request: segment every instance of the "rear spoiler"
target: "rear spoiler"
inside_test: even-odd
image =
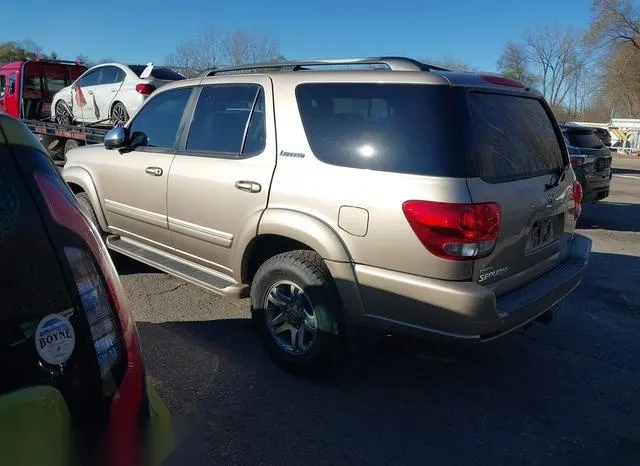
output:
[[[148,63],[146,68],[143,71],[140,76],[141,79],[145,79],[149,77],[154,67],[153,63]]]

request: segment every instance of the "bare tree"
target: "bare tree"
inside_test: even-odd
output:
[[[167,65],[176,69],[188,77],[193,76],[203,70],[220,67],[222,65],[238,65],[247,63],[271,61],[280,55],[278,42],[275,38],[242,30],[233,31],[223,36],[217,33],[214,29],[210,28],[199,34],[196,38],[179,44],[173,52],[166,59]]]
[[[232,66],[249,63],[264,62],[269,62],[280,55],[278,42],[275,38],[242,30],[238,30],[228,34],[222,42],[223,55],[227,64]]]
[[[629,0],[594,0],[591,8],[592,14],[592,23],[587,35],[588,42],[592,45],[609,45],[613,42],[626,42],[630,44],[638,51],[640,51],[640,8],[637,3],[633,3]]]
[[[586,44],[598,47],[600,51],[598,81],[600,85],[599,90],[595,94],[594,105],[607,108],[611,114],[615,113],[629,117],[640,117],[640,55],[640,7],[637,2],[633,2],[629,0],[594,0],[591,7],[592,21],[586,36]]]
[[[535,83],[535,76],[529,71],[529,61],[526,48],[521,44],[509,41],[497,62],[497,66],[500,73],[508,77],[516,80],[528,86],[533,86]]]
[[[640,54],[631,43],[620,43],[607,58],[605,65],[605,71],[603,79],[603,93],[608,99],[612,108],[616,109],[627,117],[636,117],[640,116],[640,81],[637,76],[640,76]]]
[[[562,27],[558,25],[548,25],[531,29],[525,33],[525,44],[528,59],[537,70],[541,91],[552,107],[556,107],[562,105],[571,89],[571,82],[575,74],[583,67],[581,35],[569,28]]]
[[[477,71],[477,69],[468,64],[463,62],[456,58],[452,56],[445,56],[439,59],[432,59],[428,58],[421,60],[424,63],[428,63],[432,65],[454,71],[460,71],[464,72]]]
[[[175,51],[166,58],[167,65],[181,69],[187,76],[192,76],[205,69],[215,68],[219,66],[221,55],[220,39],[217,33],[212,27],[198,34],[194,39],[182,43],[177,46]]]

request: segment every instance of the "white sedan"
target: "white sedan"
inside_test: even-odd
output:
[[[145,65],[126,65],[118,63],[105,63],[93,67],[88,70],[69,86],[64,88],[54,95],[52,102],[52,119],[61,124],[84,123],[103,124],[111,126],[121,126],[129,119],[153,91],[168,82],[185,79],[184,76],[166,67],[154,67],[152,63]]]

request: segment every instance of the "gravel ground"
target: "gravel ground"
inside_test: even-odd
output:
[[[619,157],[614,160],[615,173],[610,197],[600,204],[586,206],[578,228],[593,239],[593,252],[584,282],[559,308],[550,327],[538,323],[528,330],[516,332],[490,344],[472,347],[391,339],[367,354],[351,355],[335,379],[322,382],[301,381],[280,371],[266,358],[251,328],[246,301],[230,301],[124,258],[116,259],[141,335],[149,375],[174,414],[177,423],[190,431],[176,464],[256,465],[261,464],[451,464],[640,465],[640,160]]]

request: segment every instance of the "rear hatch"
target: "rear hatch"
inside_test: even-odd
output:
[[[598,136],[590,128],[569,127],[565,127],[563,133],[572,162],[576,166],[584,169],[586,176],[595,175],[601,178],[608,176],[612,161],[611,151],[606,147]]]
[[[574,176],[564,152],[560,131],[549,110],[542,100],[523,93],[504,93],[477,90],[468,92],[469,128],[471,133],[468,187],[473,203],[498,203],[501,213],[500,228],[494,251],[486,257],[476,259],[474,263],[473,280],[492,288],[498,296],[528,283],[552,268],[568,255],[570,238],[576,222],[570,211]]]

